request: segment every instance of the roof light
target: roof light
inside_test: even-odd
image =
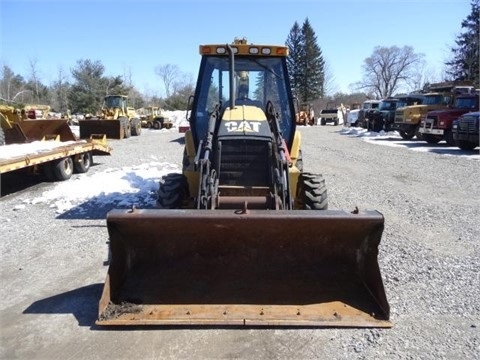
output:
[[[254,54],[255,55],[259,53],[259,49],[256,47],[250,47],[249,49],[249,53],[252,54]]]
[[[262,48],[261,51],[262,54],[265,55],[270,55],[271,53],[271,49],[269,48]]]
[[[216,49],[216,53],[219,54],[224,54],[226,53],[226,49],[223,47],[217,47]]]

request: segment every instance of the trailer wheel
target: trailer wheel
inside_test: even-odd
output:
[[[139,136],[141,133],[141,123],[139,119],[136,118],[131,120],[131,132],[132,136]]]
[[[321,174],[306,173],[302,173],[299,178],[298,183],[296,201],[297,203],[295,207],[299,209],[308,210],[327,210],[328,208],[327,190],[324,178]]]
[[[52,162],[51,161],[51,165],[53,170],[54,179],[60,181],[68,180],[71,176],[72,176],[74,167],[73,165],[73,161],[71,157],[67,157],[65,158],[59,159]]]
[[[158,192],[157,203],[157,207],[164,209],[179,209],[183,207],[188,200],[189,194],[187,178],[183,174],[175,173],[171,173],[166,175],[161,178]]]
[[[92,156],[91,152],[86,152],[84,153],[78,154],[74,156],[73,161],[74,171],[77,173],[87,173],[92,164]]]

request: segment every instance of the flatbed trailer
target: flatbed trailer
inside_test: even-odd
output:
[[[27,171],[31,170],[35,173],[43,173],[49,181],[59,181],[68,180],[73,173],[84,173],[88,171],[93,162],[93,155],[110,155],[112,149],[108,144],[105,135],[93,136],[89,139],[65,141],[60,141],[58,137],[51,140],[46,140],[29,143],[13,144],[0,146],[0,174],[24,169]]]

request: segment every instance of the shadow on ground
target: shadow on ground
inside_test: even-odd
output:
[[[77,319],[79,326],[93,326],[98,315],[98,304],[103,288],[103,284],[93,284],[50,297],[33,302],[28,308],[23,311],[23,314],[73,314],[76,319]]]

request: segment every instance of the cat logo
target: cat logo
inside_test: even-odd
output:
[[[225,126],[227,130],[227,132],[254,132],[258,133],[260,129],[260,122],[256,121],[250,121],[252,122],[244,121],[230,121],[225,123]]]

